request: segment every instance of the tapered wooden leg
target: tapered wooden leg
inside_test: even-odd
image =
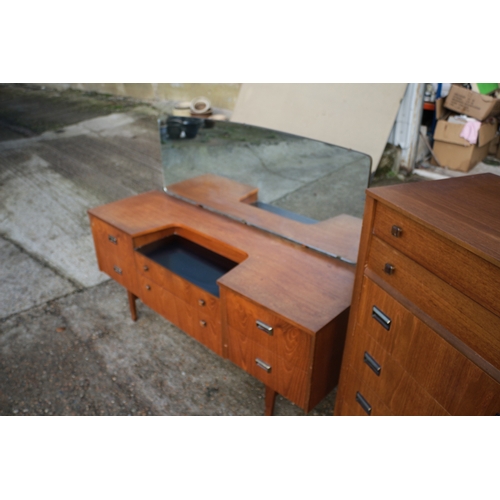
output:
[[[276,395],[276,392],[272,389],[270,387],[266,386],[265,399],[265,416],[272,416],[274,411],[274,407]]]
[[[132,320],[135,321],[137,320],[136,301],[137,297],[129,291],[127,289],[129,304],[131,315]]]

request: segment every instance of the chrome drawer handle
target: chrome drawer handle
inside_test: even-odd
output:
[[[147,291],[151,290],[151,286],[149,285],[145,285],[146,290],[149,290]]]
[[[273,335],[273,327],[270,326],[259,320],[256,320],[256,327],[269,335]]]
[[[377,361],[367,352],[365,352],[363,361],[367,364],[370,369],[378,376],[380,376],[381,370],[381,365],[377,363]]]
[[[271,369],[272,369],[271,365],[268,364],[258,358],[256,358],[255,361],[257,365],[258,366],[263,369],[268,373],[271,373]]]
[[[398,238],[402,236],[403,229],[396,225],[393,225],[391,229],[391,233],[394,237]]]
[[[385,273],[390,275],[394,274],[395,270],[395,266],[389,263],[386,263],[384,267],[384,271]]]
[[[201,306],[205,306],[206,302],[204,301],[206,300],[200,299],[199,298],[198,303]]]
[[[108,240],[112,243],[116,245],[117,245],[117,238],[111,235],[108,235]]]
[[[201,321],[199,322],[201,327],[205,327],[207,326],[207,322],[203,320],[199,320]]]
[[[367,414],[371,415],[372,408],[371,406],[366,399],[362,396],[360,392],[356,392],[356,400]]]
[[[122,269],[117,266],[114,266],[113,268],[115,272],[121,275],[122,275]]]
[[[372,318],[373,318],[381,324],[386,330],[390,330],[391,324],[391,319],[386,315],[378,308],[375,306],[373,306],[372,311]]]

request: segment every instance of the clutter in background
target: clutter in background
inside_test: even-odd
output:
[[[429,84],[425,85],[424,104],[424,109],[433,112],[427,123],[428,135],[424,138],[430,148],[432,164],[458,171],[467,172],[489,155],[500,158],[499,143],[498,119],[500,115],[500,93],[499,84],[495,83],[491,84],[477,83],[479,84]]]
[[[184,101],[176,103],[167,118],[160,118],[159,123],[160,137],[162,144],[168,140],[191,139],[195,138],[198,132],[201,127],[210,128],[214,127],[214,120],[222,121],[227,120],[227,116],[222,113],[214,113],[209,99],[205,97],[201,96],[189,101]]]

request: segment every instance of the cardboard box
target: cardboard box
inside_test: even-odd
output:
[[[464,128],[464,124],[451,123],[445,120],[438,120],[436,126],[433,137],[435,141],[440,141],[467,147],[471,145],[467,140],[460,137],[460,134]],[[487,144],[495,138],[498,126],[497,121],[492,121],[492,123],[483,123],[479,129],[477,147],[481,147]]]
[[[445,100],[445,107],[458,113],[467,115],[482,121],[489,117],[492,117],[500,114],[500,100],[488,95],[482,95],[457,85],[452,85],[449,93]]]
[[[451,123],[441,118],[437,123],[434,133],[434,142],[433,151],[442,166],[455,170],[467,172],[488,155],[490,144],[495,138],[498,125],[495,119],[490,123],[483,123],[479,130],[478,137],[478,141],[476,145],[472,145],[466,140],[460,137],[464,124]]]
[[[442,167],[446,167],[450,169],[465,172],[467,172],[488,155],[489,144],[488,143],[480,147],[472,145],[465,146],[439,141],[434,141],[433,151],[440,163]],[[432,163],[436,164],[433,159]]]

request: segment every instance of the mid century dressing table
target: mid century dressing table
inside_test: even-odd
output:
[[[291,136],[228,123],[201,123],[199,130],[171,128],[170,133],[160,121],[166,188],[162,191],[152,191],[92,209],[89,213],[99,268],[127,289],[132,319],[137,317],[135,303],[137,298],[217,354],[227,358],[263,383],[266,389],[265,414],[272,415],[276,392],[308,412],[337,385],[351,299],[362,220],[345,213],[338,206],[322,220],[311,220],[274,203],[266,188],[275,184],[280,203],[292,192],[317,184],[318,188],[334,175],[345,176],[350,171],[364,180],[360,187],[362,193],[367,186],[370,165],[369,158],[361,154]],[[243,168],[228,172],[223,169],[239,158],[246,162]],[[312,157],[304,173],[297,166]],[[284,150],[292,152],[291,163],[282,154]],[[281,162],[289,178],[279,170]],[[257,144],[260,133],[265,140]],[[242,177],[254,183],[241,182]],[[282,189],[289,184],[288,193]],[[302,157],[296,151],[305,151]]]

